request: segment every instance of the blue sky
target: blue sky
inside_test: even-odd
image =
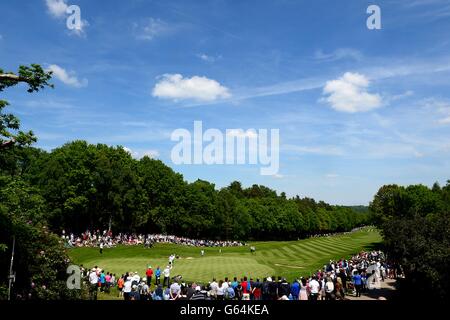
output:
[[[221,187],[239,179],[244,185],[263,184],[292,196],[298,194],[337,204],[367,204],[382,184],[446,183],[450,172],[450,6],[449,0],[395,1],[302,1],[298,0],[260,1],[160,1],[16,0],[0,2],[0,60],[2,69],[15,71],[19,64],[38,63],[54,71],[55,89],[29,95],[20,87],[4,92],[4,97],[11,102],[10,110],[22,119],[22,129],[33,129],[39,139],[37,146],[50,150],[74,139],[84,139],[90,142],[125,146],[137,158],[149,154],[162,160],[189,180],[206,179]],[[261,176],[258,165],[173,165],[169,154],[176,143],[170,140],[171,132],[178,128],[193,129],[193,120],[203,120],[203,128],[234,129],[280,129],[280,170],[277,176]],[[65,7],[76,4],[81,8],[82,30],[75,32],[66,28]],[[372,3],[381,8],[382,30],[369,30],[366,26],[367,8]]]

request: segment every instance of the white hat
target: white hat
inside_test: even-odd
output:
[[[201,291],[201,287],[200,286],[196,286],[195,290],[197,291]]]
[[[272,278],[270,276],[269,278],[268,276],[267,281],[272,282]]]

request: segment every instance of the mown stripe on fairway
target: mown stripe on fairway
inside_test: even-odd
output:
[[[298,243],[294,246],[299,249],[297,250],[302,250],[302,254],[303,253],[309,256],[313,257],[317,256],[315,252],[311,246],[310,247],[308,243],[301,242],[303,243]]]
[[[280,249],[273,250],[272,248],[271,250],[267,250],[270,254],[270,256],[278,258],[282,258],[285,256],[278,250]]]
[[[355,248],[356,240],[355,242],[351,244],[347,244],[347,243],[341,240],[338,240],[325,238],[323,239],[317,240],[318,243],[325,243],[331,245],[337,245],[340,247],[342,247],[351,250]]]
[[[349,247],[349,248],[334,244],[324,243],[326,242],[318,242],[310,245],[313,246],[314,246],[326,251],[327,252],[342,252],[353,251],[354,249],[354,247]]]
[[[310,251],[314,252],[314,250],[317,254],[320,253],[331,253],[335,252],[335,250],[329,247],[313,243],[309,242],[311,243],[306,244]]]
[[[298,254],[287,246],[282,246],[279,250],[286,253],[283,257],[288,258],[294,259],[298,259],[299,258]]]
[[[316,259],[317,255],[305,246],[302,244],[297,244],[290,246],[292,247],[294,251],[296,251],[299,256],[301,257],[305,257],[309,259]]]

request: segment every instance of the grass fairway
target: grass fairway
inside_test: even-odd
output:
[[[290,281],[301,275],[305,276],[324,265],[327,261],[349,256],[364,249],[369,249],[381,242],[381,235],[372,228],[366,228],[350,234],[285,242],[251,242],[256,248],[256,254],[250,254],[249,246],[241,247],[222,248],[222,253],[219,253],[219,248],[205,248],[205,257],[200,256],[200,248],[167,244],[158,244],[150,249],[146,249],[141,246],[120,246],[110,249],[105,249],[101,256],[98,248],[81,248],[69,249],[69,253],[74,263],[90,267],[97,265],[103,269],[114,273],[118,276],[128,271],[137,272],[142,276],[145,272],[147,265],[151,264],[154,269],[159,266],[163,269],[168,263],[168,256],[173,253],[181,257],[175,260],[171,276],[181,274],[185,281],[196,281],[205,282],[210,281],[213,277],[220,278],[237,276],[239,278],[245,275],[254,278],[276,275],[285,277]]]

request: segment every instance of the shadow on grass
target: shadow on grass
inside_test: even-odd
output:
[[[382,250],[383,252],[384,246],[382,242],[374,242],[372,243],[371,243],[365,246],[366,249],[370,251],[378,250]]]

